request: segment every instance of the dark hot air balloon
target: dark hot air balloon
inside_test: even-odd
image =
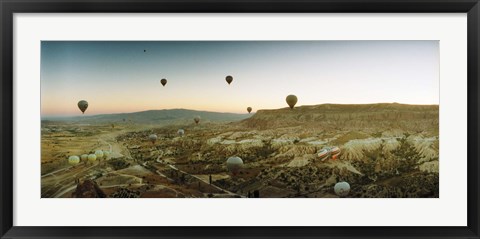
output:
[[[290,108],[293,109],[298,100],[296,96],[294,95],[289,95],[286,97],[286,101]]]
[[[167,84],[167,80],[165,79],[161,79],[161,81],[160,81],[163,86],[165,86]]]
[[[82,115],[85,112],[88,107],[88,102],[84,100],[80,100],[82,101],[79,101],[77,105],[78,105],[78,108],[82,111]]]
[[[228,84],[229,84],[233,81],[233,77],[229,75],[228,76],[227,75],[225,79]]]
[[[200,121],[200,116],[195,116],[194,119],[194,120],[197,125]]]

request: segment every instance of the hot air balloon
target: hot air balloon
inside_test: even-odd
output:
[[[332,159],[336,160],[340,154],[341,152],[339,147],[335,146],[330,149],[332,157]]]
[[[80,158],[77,156],[70,156],[68,159],[69,164],[75,165],[79,163],[80,162]]]
[[[77,105],[78,105],[78,107],[82,112],[83,115],[84,113],[88,107],[88,102],[84,100],[80,100],[82,101],[79,101]]]
[[[334,191],[338,196],[343,197],[347,196],[349,194],[350,190],[350,185],[346,182],[337,182],[334,187]]]
[[[157,139],[157,135],[153,134],[151,134],[150,136],[149,134],[149,139],[152,143],[153,145]]]
[[[81,158],[82,161],[86,161],[88,158],[88,154],[82,154],[80,158]]]
[[[165,86],[167,84],[167,80],[165,79],[161,79],[161,81],[160,81],[163,86]]]
[[[240,170],[243,166],[243,160],[239,157],[236,156],[228,158],[226,163],[227,167],[227,168],[234,176],[237,175]]]
[[[104,155],[103,151],[101,150],[97,150],[95,151],[96,159],[102,159]]]
[[[252,109],[251,107],[247,107],[248,114],[249,113],[253,110]]]
[[[94,154],[89,154],[88,156],[88,160],[92,162],[95,161],[96,161],[96,155]]]
[[[179,129],[177,132],[177,133],[179,136],[183,136],[185,132],[183,129]]]
[[[296,96],[294,95],[289,95],[286,97],[286,101],[290,108],[293,109],[298,100]]]
[[[233,80],[233,77],[229,75],[228,76],[227,75],[225,79],[226,81],[230,86],[230,84]]]
[[[106,150],[103,151],[103,153],[106,160],[109,156],[111,152]]]
[[[325,148],[321,150],[317,153],[318,158],[322,161],[323,161],[329,158],[331,154],[330,150],[329,148]]]
[[[144,51],[145,52],[146,52],[145,48]]]
[[[197,125],[200,121],[200,116],[195,116],[194,119],[194,121]]]

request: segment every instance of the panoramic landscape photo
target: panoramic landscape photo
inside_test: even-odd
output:
[[[439,198],[439,41],[41,41],[41,174],[41,198]]]

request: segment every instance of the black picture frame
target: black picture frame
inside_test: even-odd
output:
[[[358,238],[379,238],[480,238],[479,225],[479,172],[479,93],[479,49],[480,5],[478,0],[331,0],[154,0],[86,0],[82,1],[52,0],[0,0],[1,14],[1,100],[0,113],[1,117],[0,172],[0,238]],[[13,226],[13,137],[13,103],[13,13],[83,13],[85,12],[108,13],[150,13],[154,12],[167,13],[193,12],[212,13],[273,13],[277,12],[314,13],[318,12],[339,13],[416,13],[420,12],[433,13],[441,12],[445,13],[458,12],[468,13],[468,161],[468,218],[466,227],[29,227]]]

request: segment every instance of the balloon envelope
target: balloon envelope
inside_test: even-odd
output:
[[[68,159],[69,164],[70,164],[74,165],[79,163],[80,162],[80,158],[77,156],[70,156]]]
[[[95,161],[96,159],[96,155],[94,154],[89,154],[88,156],[88,160],[91,161]]]
[[[88,154],[82,154],[81,157],[82,162],[83,161],[88,159]]]
[[[232,173],[235,175],[237,174],[239,170],[243,167],[243,160],[239,157],[236,156],[228,158],[226,163],[227,165],[227,169]]]
[[[183,129],[179,129],[177,132],[178,135],[183,136],[185,132]]]
[[[253,110],[252,109],[251,107],[247,107],[248,114],[249,113]]]
[[[158,138],[157,135],[153,134],[152,133],[149,137],[149,139],[152,143],[156,143],[155,142],[157,139]]]
[[[78,107],[82,112],[83,113],[85,112],[88,107],[88,102],[84,100],[82,100],[77,103]]]
[[[197,125],[200,121],[200,116],[196,116],[195,118],[194,116],[194,120]]]
[[[289,95],[286,97],[286,101],[290,108],[293,109],[298,100],[296,96],[294,95]]]
[[[350,190],[350,185],[346,182],[338,182],[334,187],[334,191],[338,196],[343,197],[347,196],[349,194]]]
[[[110,151],[108,151],[104,150],[103,153],[103,154],[105,158],[109,157],[110,153]]]
[[[164,87],[167,83],[167,80],[165,79],[161,79],[161,83]]]
[[[228,84],[229,84],[233,81],[233,77],[229,75],[227,76],[225,77],[227,78],[225,78]]]
[[[101,150],[96,150],[95,153],[97,159],[102,159],[104,155],[103,151]]]

